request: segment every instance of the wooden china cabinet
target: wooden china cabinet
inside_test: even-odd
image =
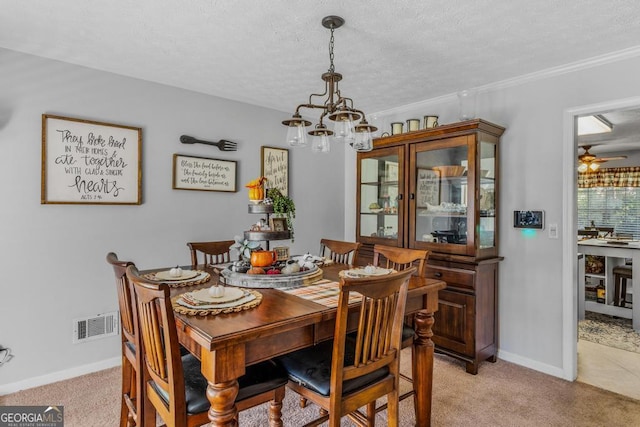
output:
[[[466,362],[466,371],[475,375],[482,360],[496,361],[498,330],[498,263],[503,259],[498,253],[498,144],[504,128],[480,119],[476,119],[425,130],[413,131],[374,140],[374,150],[358,154],[357,175],[357,240],[362,243],[358,263],[366,264],[372,262],[374,244],[411,248],[427,249],[431,251],[426,271],[427,276],[447,281],[447,288],[439,292],[439,309],[436,313],[433,339],[437,350]]]

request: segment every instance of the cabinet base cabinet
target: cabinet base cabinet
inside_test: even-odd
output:
[[[466,363],[466,372],[477,375],[479,363],[486,360],[493,362],[497,361],[497,281],[498,263],[501,257],[476,264],[464,264],[433,260],[427,265],[426,277],[441,278],[447,282],[447,288],[439,292],[439,307],[436,313],[432,339],[438,352],[454,357]]]

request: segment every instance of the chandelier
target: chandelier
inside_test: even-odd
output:
[[[312,135],[312,142],[311,147],[313,152],[326,153],[330,151],[329,136],[339,142],[347,143],[357,151],[369,151],[373,148],[372,133],[378,129],[368,123],[364,113],[353,106],[353,99],[342,96],[339,87],[339,83],[342,79],[342,74],[335,72],[334,61],[334,30],[344,25],[344,19],[338,16],[328,16],[322,19],[322,25],[331,31],[329,50],[330,67],[321,77],[325,84],[325,91],[321,94],[310,94],[308,103],[298,105],[291,119],[283,121],[282,124],[288,127],[287,138],[287,143],[292,146],[304,147],[308,145],[307,134]],[[311,122],[302,118],[300,112],[302,108],[322,110],[319,120],[313,129],[307,132],[305,128],[311,126]],[[324,122],[325,118],[333,122],[333,129],[328,129]],[[324,97],[323,101],[314,103],[313,97]],[[353,124],[360,119],[357,125]]]

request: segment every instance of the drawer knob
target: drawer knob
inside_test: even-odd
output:
[[[442,277],[442,273],[441,272],[437,272],[433,275],[438,278]]]

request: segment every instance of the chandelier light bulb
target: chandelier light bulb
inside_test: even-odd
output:
[[[299,124],[295,125],[290,125],[288,128],[287,137],[287,141],[290,146],[297,147],[303,147],[307,145],[306,133],[304,127]]]
[[[371,132],[364,130],[366,131],[355,131],[355,141],[353,147],[356,151],[361,152],[367,152],[373,150],[373,144]]]
[[[311,148],[314,153],[325,153],[325,154],[330,152],[330,143],[329,138],[326,133],[316,136],[312,137],[313,140]]]
[[[334,137],[337,141],[348,143],[352,143],[354,139],[353,130],[354,126],[352,120],[340,120],[335,122],[334,129]]]

